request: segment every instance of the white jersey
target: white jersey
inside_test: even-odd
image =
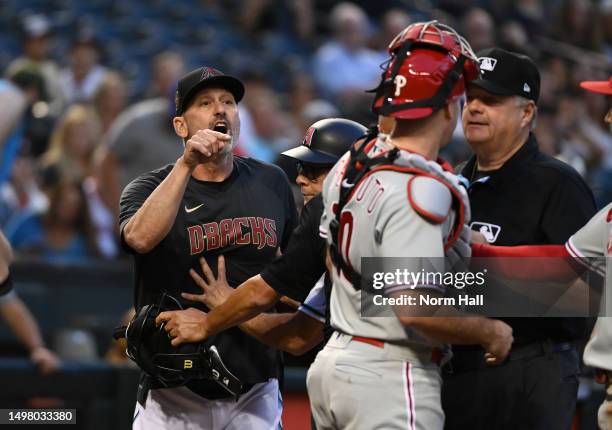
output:
[[[567,241],[566,248],[572,256],[581,260],[587,267],[605,277],[605,285],[602,306],[603,315],[612,315],[612,202],[596,214],[591,220]],[[584,361],[588,365],[604,369],[612,370],[612,317],[600,317],[597,321],[590,340],[585,349],[584,356]]]
[[[377,171],[366,176],[356,187],[351,198],[344,207],[341,218],[342,241],[339,252],[357,273],[361,273],[361,257],[444,257],[444,245],[453,227],[456,214],[451,210],[452,196],[451,189],[456,193],[463,193],[463,201],[467,203],[467,198],[455,175],[443,171],[438,164],[406,151],[402,151],[393,164],[401,166],[417,166],[432,175],[428,176],[388,170]],[[361,292],[334,269],[331,273],[333,284],[330,302],[331,324],[335,330],[351,335],[375,338],[398,344],[432,346],[428,341],[407,329],[394,317],[361,317]],[[334,210],[339,198],[340,187],[351,155],[346,153],[328,174],[323,187],[324,212],[321,220],[320,233],[331,245],[332,237],[328,233],[330,221],[335,218]],[[435,285],[392,285],[393,292],[404,289],[427,288],[443,292],[442,287]],[[380,140],[367,151],[371,157],[391,147]]]

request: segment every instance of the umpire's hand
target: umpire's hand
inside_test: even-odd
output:
[[[504,322],[499,320],[491,320],[491,330],[485,341],[481,344],[485,350],[485,360],[488,365],[500,365],[505,361],[510,351],[513,341],[514,341],[512,328]]]
[[[204,258],[200,257],[200,263],[203,275],[207,279],[203,279],[194,269],[190,269],[190,275],[198,286],[202,289],[202,294],[181,293],[182,297],[188,300],[203,303],[211,309],[213,309],[223,303],[234,290],[227,282],[224,257],[221,254],[218,258],[217,268],[218,276],[215,278],[214,274]]]
[[[202,341],[207,338],[206,331],[206,313],[194,308],[189,308],[185,310],[161,312],[156,319],[156,325],[164,324],[163,328],[170,335],[172,346],[177,346],[183,343],[194,343]]]

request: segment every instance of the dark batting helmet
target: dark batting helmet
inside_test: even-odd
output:
[[[337,118],[331,118],[317,121],[308,128],[300,146],[293,148],[281,154],[307,164],[324,165],[333,165],[347,152],[355,141],[366,134],[367,129],[359,123],[347,119]]]
[[[376,114],[402,119],[412,119],[425,118],[465,93],[466,83],[479,78],[479,67],[477,58],[467,41],[449,26],[433,21],[412,24],[399,33],[389,45],[390,60],[385,66],[380,85],[374,90],[376,94],[372,109]]]

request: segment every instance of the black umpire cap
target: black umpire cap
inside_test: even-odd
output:
[[[493,94],[510,96],[517,95],[532,100],[537,104],[540,90],[540,75],[537,66],[528,56],[498,48],[490,48],[478,52],[478,59],[480,66],[481,75],[479,79],[471,82],[471,84],[480,87]]]
[[[232,93],[237,104],[243,98],[245,90],[242,82],[237,78],[225,74],[219,70],[211,67],[201,67],[192,71],[185,75],[179,80],[176,92],[176,115],[179,116],[183,114],[198,91],[208,86],[218,86],[227,90]]]
[[[353,143],[359,138],[365,135],[367,131],[366,127],[354,121],[340,118],[330,118],[321,120],[316,122],[309,127],[300,146],[291,149],[283,152],[281,154],[307,164],[333,165],[348,151]]]

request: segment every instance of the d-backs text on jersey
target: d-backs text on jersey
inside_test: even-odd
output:
[[[218,222],[212,222],[190,226],[187,228],[189,236],[190,248],[191,255],[198,254],[204,251],[208,251],[232,245],[254,245],[261,249],[265,246],[276,247],[278,242],[277,239],[275,220],[267,218],[257,217],[241,217],[230,219],[224,219]]]

